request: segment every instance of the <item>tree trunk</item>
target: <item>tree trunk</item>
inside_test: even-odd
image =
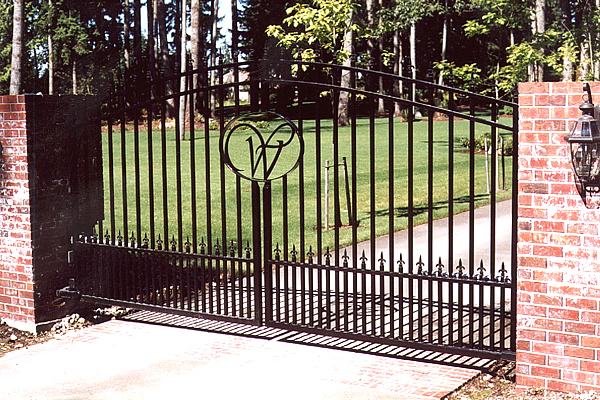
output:
[[[201,24],[200,18],[201,10],[201,5],[200,0],[192,0],[191,3],[190,14],[191,12],[190,49],[191,64],[193,70],[199,70],[202,62],[201,58],[202,56],[200,51],[201,49],[200,43],[202,39]],[[198,73],[193,75],[194,78],[192,84],[194,91],[200,86],[200,73]],[[201,104],[198,99],[196,99],[196,104]]]
[[[54,51],[52,31],[54,29],[52,21],[48,29],[48,35],[47,39],[48,43],[48,94],[50,95],[54,94]],[[48,0],[49,8],[52,13],[52,0]]]
[[[147,0],[152,1],[153,5],[153,13],[152,17],[154,22],[152,23],[154,32],[160,34],[159,21],[159,6],[160,8],[159,0]],[[159,51],[160,41],[157,37],[155,41],[153,38],[154,44],[154,59],[157,64],[160,57],[160,49]]]
[[[447,42],[449,26],[449,14],[447,11],[444,15],[444,19],[443,23],[442,32],[441,53],[440,56],[441,61],[445,61],[447,56]],[[438,84],[443,86],[444,82],[444,78],[442,73],[440,73],[438,79]],[[446,0],[445,3],[446,9],[448,9],[448,0]]]
[[[238,46],[239,35],[238,30],[238,0],[231,0],[232,30],[231,28],[232,36],[232,44],[231,42],[232,50],[231,48],[232,54],[232,62],[237,63],[239,55],[238,52],[239,51]]]
[[[179,136],[179,140],[185,140],[186,124],[186,96],[183,94],[186,90],[186,86],[187,80],[184,74],[186,72],[187,62],[187,12],[186,1],[181,1],[181,35],[180,58],[180,73],[181,71],[180,84],[179,109],[179,125],[180,129]]]
[[[411,72],[411,78],[416,79],[417,68],[416,65],[416,24],[412,22],[410,29],[410,48]],[[417,85],[412,85],[412,99],[415,100],[415,86]]]
[[[134,14],[133,37],[133,43],[134,65],[141,65],[142,61],[142,45],[141,22],[141,7],[140,0],[134,0]]]
[[[74,57],[76,56],[73,53],[72,58],[72,94],[75,95],[78,93],[77,69],[77,62]]]
[[[123,33],[124,37],[124,51],[123,55],[126,69],[129,70],[131,64],[130,63],[130,0],[125,0],[124,7]]]
[[[212,18],[211,41],[211,67],[215,67],[217,63],[217,47],[218,25],[218,18],[219,0],[212,0]],[[211,117],[215,119],[217,118],[216,113],[216,105],[217,99],[215,90],[210,90],[210,101]],[[215,86],[217,83],[217,77],[218,71],[214,69],[210,76],[211,81],[211,86]]]
[[[375,47],[376,45],[375,40],[371,33],[376,29],[375,22],[375,6],[374,0],[366,0],[367,20],[367,25],[370,34],[367,41],[367,51],[369,56],[368,65],[368,69],[374,69],[376,62],[376,51]],[[367,89],[369,90],[376,91],[375,82],[367,81]]]
[[[535,0],[535,7],[532,11],[532,33],[535,35],[542,35],[545,31],[545,9],[546,7],[545,0]],[[532,67],[530,72],[533,76],[529,77],[531,81],[543,81],[544,77],[544,69],[543,64],[539,63],[535,63]],[[541,48],[539,52],[543,55],[544,52]]]
[[[402,48],[402,44],[401,40],[400,31],[396,30],[393,37],[394,54],[393,73],[398,76],[401,76],[401,72]],[[402,93],[402,81],[399,79],[394,82],[394,96],[400,97]],[[395,102],[394,109],[394,117],[401,117],[402,113],[402,110],[400,102]]]
[[[201,60],[200,46],[201,36],[201,24],[200,20],[201,8],[200,0],[191,0],[191,21],[190,40],[191,52],[190,50],[191,61],[193,69],[197,69],[200,68]],[[194,87],[197,87],[197,82],[194,82]]]
[[[148,31],[147,46],[147,55],[149,62],[149,74],[152,80],[154,78],[155,67],[154,46],[155,41],[154,38],[154,0],[147,0],[147,27]]]
[[[22,90],[22,77],[23,55],[23,24],[24,4],[24,0],[14,0],[13,17],[13,30],[12,45],[11,68],[10,84],[9,93],[12,95],[20,94]]]
[[[587,41],[583,41],[580,46],[580,59],[579,78],[583,80],[588,80],[590,75],[591,66],[590,51],[589,45]]]
[[[167,37],[166,17],[166,13],[164,0],[159,0],[157,10],[157,19],[160,43],[159,47],[160,55],[160,68],[163,73],[168,75],[171,71],[168,47],[169,45]],[[167,103],[166,118],[173,118],[175,111],[175,102],[173,98],[168,98]],[[171,80],[164,83],[165,95],[170,96],[173,92],[173,85]]]
[[[385,48],[384,41],[384,37],[380,36],[378,40],[378,49],[377,53],[378,59],[378,71],[382,72],[384,67],[383,62],[383,56]],[[385,103],[383,98],[379,96],[378,103],[378,115],[385,115]],[[379,81],[378,83],[379,91],[382,95],[384,92],[384,80],[382,75],[379,75]],[[378,8],[380,11],[383,7],[383,0],[378,0]],[[383,20],[382,16],[379,16],[378,21],[379,25],[383,25]]]
[[[345,33],[343,43],[343,50],[351,55],[343,62],[342,74],[341,79],[341,89],[339,97],[338,112],[338,122],[340,126],[349,126],[349,92],[343,89],[351,87],[351,73],[347,68],[351,67],[354,53],[353,48],[353,31],[350,27],[352,25],[353,13],[351,11],[349,18],[350,20],[348,25],[349,27]]]

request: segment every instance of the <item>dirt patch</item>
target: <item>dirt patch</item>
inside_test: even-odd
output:
[[[22,348],[26,348],[32,345],[45,342],[53,336],[48,332],[36,335],[28,332],[24,332],[10,327],[4,322],[0,322],[0,357],[11,351],[13,351]]]
[[[487,373],[483,373],[463,386],[458,390],[446,397],[447,400],[498,400],[502,399],[517,400],[600,400],[600,393],[596,392],[591,392],[576,394],[571,394],[541,389],[531,388],[524,392],[517,390],[515,380],[515,364],[510,362],[499,362]]]
[[[0,357],[4,356],[6,353],[20,349],[29,347],[33,345],[45,342],[57,336],[63,335],[69,331],[80,329],[124,315],[131,311],[119,308],[115,308],[97,309],[67,316],[55,324],[50,330],[36,334],[19,330],[9,326],[4,322],[0,320]]]

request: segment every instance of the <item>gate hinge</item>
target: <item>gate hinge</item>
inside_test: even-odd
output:
[[[56,292],[57,297],[70,299],[74,299],[78,301],[81,299],[81,292],[75,288],[75,280],[76,279],[72,278],[69,281],[69,286],[66,287],[58,290]]]

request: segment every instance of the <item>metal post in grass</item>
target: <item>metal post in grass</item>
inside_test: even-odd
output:
[[[489,169],[488,148],[489,150],[488,143],[488,139],[484,137],[484,143],[485,163],[486,183],[487,192],[489,195],[490,191],[490,184]]]
[[[349,226],[354,226],[354,223],[352,209],[352,205],[350,195],[349,174],[348,175],[347,158],[343,156],[343,164],[345,181],[346,193],[347,208],[348,216]]]
[[[324,201],[325,215],[325,229],[329,231],[329,168],[330,168],[329,164],[329,160],[325,160],[325,197]]]

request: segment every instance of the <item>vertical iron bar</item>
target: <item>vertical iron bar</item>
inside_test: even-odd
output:
[[[148,153],[148,185],[149,207],[149,219],[150,241],[150,248],[154,248],[156,239],[155,226],[155,215],[154,174],[153,134],[153,99],[151,98],[151,103],[148,107],[148,118],[147,139],[148,143],[147,147]],[[151,97],[152,92],[152,86],[149,90]]]
[[[115,184],[114,157],[114,153],[113,130],[113,122],[110,118],[108,121],[108,142],[109,184],[109,193],[110,215],[110,230],[111,228],[110,236],[113,240],[116,236],[115,205]]]
[[[499,325],[500,329],[499,336],[499,344],[498,348],[500,353],[504,353],[506,349],[506,314],[506,288],[504,284],[505,283],[504,276],[501,278],[502,285],[500,288],[500,306],[499,319],[500,317]],[[505,266],[503,262],[502,268],[503,272],[505,270]]]
[[[263,260],[264,264],[264,291],[260,290],[265,294],[265,320],[268,323],[273,321],[273,295],[272,278],[273,270],[271,265],[272,253],[272,205],[271,182],[268,181],[264,183],[263,192],[263,222],[264,242],[263,240],[264,254]]]
[[[470,144],[469,155],[469,238],[469,270],[468,275],[472,278],[475,274],[474,244],[475,238],[475,121],[472,119],[475,115],[475,105],[474,98],[471,94],[470,99],[470,109],[469,114],[471,118],[469,125],[469,140]],[[474,344],[474,286],[472,282],[468,283],[469,296],[469,345],[471,348]]]
[[[237,274],[236,265],[236,261],[231,260],[230,263],[231,267],[230,269],[231,275],[230,279],[231,285],[230,293],[231,295],[231,315],[235,317],[237,314],[237,301],[236,296],[237,292],[236,283],[236,272]],[[235,257],[237,252],[233,240],[230,247],[230,256]]]
[[[419,265],[417,275],[418,286],[417,291],[417,321],[418,325],[417,330],[418,334],[417,341],[424,341],[423,330],[423,305],[424,301],[423,296],[423,287],[425,282],[423,278],[423,265],[422,258],[420,255],[418,265]]]
[[[140,110],[135,110],[136,115],[133,122],[134,126],[134,158],[135,180],[135,194],[136,216],[136,237],[138,245],[142,239],[141,194],[141,185],[140,162],[140,143],[139,120],[136,113]]]
[[[497,180],[498,134],[497,127],[492,124],[491,131],[491,137],[492,143],[491,147],[492,155],[491,159],[492,163],[491,174],[491,187],[490,210],[490,244],[489,277],[493,280],[496,274],[495,262],[496,254],[496,215],[497,207],[496,203],[497,199],[496,193],[497,187]],[[490,304],[489,311],[490,327],[489,350],[493,349],[495,338],[495,330],[496,326],[494,317],[495,313],[495,286],[489,286],[490,292]],[[491,118],[494,123],[498,122],[498,106],[495,100],[492,104],[492,113]]]
[[[125,243],[127,243],[128,233],[128,207],[127,178],[126,139],[127,141],[126,132],[126,115],[124,112],[121,116],[121,141],[120,145],[121,155],[121,167],[122,185],[121,189],[122,191],[123,213],[123,223],[122,232],[125,239]]]
[[[485,285],[482,277],[480,275],[479,288],[479,316],[478,314],[479,321],[478,348],[482,350],[485,346],[484,345],[484,340],[485,338],[484,333],[485,311],[484,297],[485,293]],[[481,261],[480,268],[483,268],[483,261]],[[493,291],[493,286],[489,288]]]
[[[394,103],[390,101],[388,115],[388,140],[389,154],[388,158],[389,182],[388,186],[389,208],[389,218],[388,222],[389,226],[388,257],[388,264],[393,272],[394,258],[394,243],[395,221],[395,201],[394,197],[395,193],[395,143],[394,120]],[[394,287],[393,274],[388,275],[389,283],[389,302],[390,336],[393,336],[394,328]],[[384,324],[386,315],[382,314],[381,319]],[[385,292],[385,288],[381,287],[382,292]],[[385,333],[382,328],[382,332],[385,336]],[[382,273],[382,283],[384,276]]]
[[[179,281],[179,287],[178,291],[179,297],[179,308],[183,310],[185,307],[185,294],[184,290],[185,286],[185,272],[184,268],[185,258],[182,254],[179,254],[177,258],[178,267]]]
[[[198,225],[197,202],[196,154],[195,141],[195,102],[193,86],[194,78],[194,73],[189,75],[188,83],[189,93],[189,100],[188,104],[189,109],[190,131],[190,176],[191,190],[190,194],[191,198],[192,239],[191,250],[195,255],[198,251]],[[195,257],[190,260],[189,266],[192,270],[194,311],[199,311],[198,300],[198,271],[197,258]]]
[[[315,184],[316,200],[317,235],[316,253],[317,257],[316,264],[322,264],[323,244],[322,245],[323,229],[323,220],[322,197],[323,193],[321,184],[322,180],[322,174],[321,151],[322,147],[321,138],[321,121],[320,112],[321,106],[320,101],[320,96],[317,95],[315,117],[315,172],[316,180]],[[329,227],[325,227],[326,230]]]
[[[222,233],[221,240],[224,246],[226,246],[227,240],[227,206],[225,172],[225,164],[223,160],[223,156],[220,152],[220,172],[221,194],[221,231]],[[221,65],[218,70],[219,78],[219,87],[218,91],[219,101],[219,126],[220,132],[222,135],[225,125],[224,102],[223,76],[224,72]]]
[[[223,243],[223,274],[222,286],[223,296],[223,313],[228,316],[229,312],[229,292],[228,281],[229,269],[228,267],[229,263],[226,257],[227,255],[227,243]]]
[[[218,238],[215,245],[214,255],[218,257],[215,262],[216,266],[215,276],[216,278],[215,288],[214,290],[216,298],[216,309],[218,314],[221,314],[222,307],[221,288],[221,263],[225,261],[221,258],[222,254]]]
[[[305,324],[306,310],[306,298],[305,294],[306,286],[306,269],[304,265],[306,258],[306,230],[304,229],[306,225],[305,208],[306,198],[305,194],[304,165],[304,155],[302,153],[297,170],[298,171],[299,197],[299,225],[300,229],[299,254],[300,255],[299,262],[301,263],[300,272],[300,288],[301,294],[300,298],[301,306],[301,313],[300,323]],[[304,112],[303,99],[304,94],[301,88],[298,88],[297,97],[298,95],[298,130],[300,137],[303,137],[304,129]],[[293,298],[296,298],[295,293]]]
[[[434,273],[433,250],[433,245],[434,227],[433,223],[434,181],[434,111],[430,109],[428,112],[428,179],[428,199],[427,203],[428,211],[428,244],[427,267],[430,276]],[[434,316],[433,301],[433,279],[428,279],[427,291],[428,301],[428,342],[433,343],[433,320]],[[430,104],[434,105],[433,92],[431,86],[429,89],[429,100]]]
[[[453,268],[454,266],[454,201],[454,139],[455,135],[454,128],[454,114],[448,114],[448,164],[449,166],[448,175],[448,251],[447,268],[448,266],[448,275],[452,276],[454,272]],[[453,317],[454,303],[454,284],[449,281],[448,288],[448,316],[447,320],[448,332],[448,344],[453,346],[453,333],[454,321]],[[449,110],[454,111],[454,93],[449,90]]]
[[[206,236],[207,234],[206,246],[209,250],[209,254],[212,250],[212,221],[213,217],[212,213],[211,180],[211,173],[210,128],[209,124],[210,118],[210,100],[211,94],[209,88],[204,95],[204,102],[203,106],[204,110],[204,153],[205,165],[204,169],[205,179],[205,186],[204,190],[206,198]],[[207,76],[205,78],[208,83],[208,72],[206,72]],[[209,260],[208,267],[210,270],[211,264]]]
[[[295,245],[293,245],[291,255],[292,266],[291,271],[291,290],[287,287],[285,288],[287,294],[288,290],[290,294],[292,318],[292,324],[296,324],[298,315],[297,314],[297,264],[296,253]],[[286,305],[288,299],[286,295]],[[287,322],[290,322],[290,320],[286,318]]]
[[[195,103],[194,90],[189,90],[189,102],[188,100],[190,127],[189,130],[190,134],[189,138],[190,142],[190,177],[191,189],[190,193],[191,199],[192,241],[192,252],[197,254],[198,248],[198,231],[197,196],[196,160],[195,133]],[[194,74],[190,74],[188,81],[188,86],[193,89]]]
[[[167,145],[166,120],[167,100],[165,96],[166,86],[165,78],[164,77],[160,88],[161,90],[161,145],[162,187],[162,201],[163,223],[163,238],[165,242],[165,248],[168,248],[169,233],[168,191]]]
[[[352,258],[353,294],[353,332],[358,333],[358,300],[357,296],[358,288],[358,276],[357,272],[358,262],[358,245],[357,200],[357,114],[357,102],[356,95],[352,93],[350,99],[350,109],[352,122],[351,133],[351,202],[353,205],[352,212]],[[356,87],[356,72],[352,69],[351,76],[351,84],[353,88]]]
[[[338,115],[340,91],[336,89],[333,92],[333,131],[334,185],[334,205],[335,225],[334,229],[335,245],[334,257],[335,289],[335,315],[339,316],[341,312],[340,303],[338,294],[340,293],[340,272],[339,268],[340,264],[340,256],[339,252],[340,248],[340,236],[341,218],[339,176],[339,124]],[[336,329],[340,330],[340,318],[336,318]]]
[[[413,310],[414,302],[414,273],[414,211],[413,213],[414,205],[414,109],[413,82],[409,80],[408,87],[409,99],[411,103],[408,107],[408,113],[407,146],[408,150],[407,159],[407,173],[408,177],[407,188],[408,206],[407,204],[408,213],[407,217],[408,231],[408,296],[409,310],[408,308],[409,322],[409,340],[414,340],[414,314]]]
[[[262,298],[263,289],[262,284],[262,271],[263,273],[262,262],[261,233],[261,212],[260,189],[257,182],[252,182],[252,211],[253,251],[253,260],[254,298],[254,312],[256,320],[259,323],[263,322],[262,313],[263,309]],[[268,293],[265,294],[269,297]]]
[[[244,279],[243,262],[238,260],[237,264],[238,268],[237,275],[237,279],[239,280],[238,285],[238,297],[239,313],[240,317],[244,317],[244,296],[243,298],[244,290]],[[242,254],[239,254],[239,257],[242,257]]]
[[[444,318],[443,311],[444,310],[443,303],[443,285],[444,281],[442,280],[443,274],[441,262],[441,257],[440,257],[437,274],[439,279],[437,281],[438,297],[437,308],[438,306],[437,316],[438,314],[437,323],[437,328],[438,332],[437,343],[439,344],[443,344],[443,331],[444,326],[443,322]],[[448,298],[448,304],[450,305],[452,304],[452,300]],[[449,331],[449,336],[451,333]]]
[[[293,293],[290,293],[289,279],[290,275],[290,268],[293,276],[296,270],[295,266],[289,267],[286,262],[282,268],[283,272],[284,285],[282,289],[279,285],[279,273],[276,279],[277,283],[277,295],[276,293],[278,308],[278,316],[280,313],[281,304],[280,299],[282,293],[283,295],[283,302],[286,322],[290,321],[289,316],[290,318],[289,307],[290,307],[289,300]],[[288,178],[285,174],[282,179],[282,197],[283,229],[283,260],[289,261],[289,218],[288,201],[289,203],[288,194]]]
[[[517,265],[518,221],[518,183],[517,179],[518,175],[518,137],[519,115],[519,110],[516,104],[513,109],[512,140],[513,138],[512,172],[511,182],[512,188],[512,208],[511,212],[512,222],[511,249],[511,258],[510,275],[511,283],[510,288],[511,292],[510,327],[510,352],[516,352],[516,323],[517,313],[516,309],[517,299],[517,274],[518,270]]]
[[[464,290],[465,288],[463,280],[463,272],[464,266],[462,266],[462,260],[459,260],[459,264],[457,268],[457,274],[459,274],[458,289],[458,334],[457,343],[458,347],[462,347],[464,343]]]
[[[315,317],[314,312],[315,314],[314,293],[314,275],[315,271],[319,271],[313,266],[314,253],[312,252],[312,248],[309,248],[309,253],[307,254],[308,258],[308,272],[309,270],[308,279],[308,289],[309,303],[308,326],[314,326],[315,321]]]
[[[315,172],[316,180],[315,184],[316,202],[316,215],[317,221],[316,244],[316,264],[320,266],[314,270],[317,274],[317,311],[316,320],[317,326],[321,327],[323,315],[322,290],[322,279],[323,269],[320,268],[323,262],[323,212],[322,199],[323,193],[321,184],[322,180],[322,172],[321,151],[322,147],[321,138],[321,98],[317,95],[315,115]]]
[[[237,236],[236,234],[237,240],[237,255],[241,258],[242,252],[243,237],[242,226],[243,222],[242,209],[242,193],[241,178],[236,174],[235,188],[236,198],[236,217],[237,224],[236,228]]]
[[[370,108],[369,123],[369,171],[370,193],[370,252],[369,256],[370,264],[370,270],[375,270],[376,252],[375,242],[376,238],[376,181],[375,177],[376,165],[376,154],[375,141],[376,135],[375,116],[378,100],[375,96],[369,103]],[[375,302],[375,277],[370,273],[364,272],[362,280],[366,280],[369,277],[371,281],[370,288],[370,295],[367,294],[366,285],[363,285],[363,313],[364,317],[363,324],[367,324],[367,296],[371,298],[371,332],[375,333],[375,312],[374,308]]]

